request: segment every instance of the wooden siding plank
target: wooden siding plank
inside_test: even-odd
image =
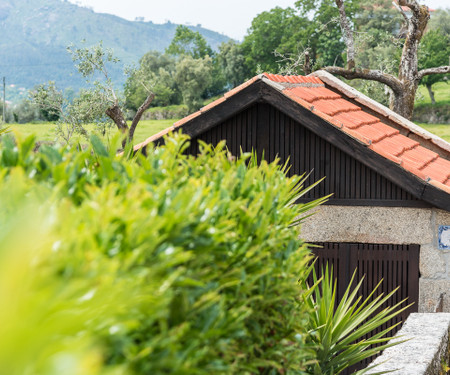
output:
[[[231,152],[237,156],[241,148],[246,151],[259,150],[258,157],[262,155],[261,149],[268,149],[265,156],[266,160],[271,161],[278,156],[282,165],[289,157],[291,166],[290,174],[300,174],[312,172],[306,184],[310,184],[321,178],[326,177],[324,181],[316,188],[309,192],[304,198],[309,200],[318,198],[325,195],[334,194],[327,204],[358,205],[405,206],[418,207],[429,207],[429,205],[415,197],[323,138],[318,136],[304,126],[267,103],[255,103],[227,120],[193,138],[192,143],[187,152],[196,154],[198,148],[195,144],[197,138],[215,144],[224,138]]]

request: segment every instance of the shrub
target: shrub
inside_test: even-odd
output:
[[[95,136],[91,138],[91,147],[85,150],[43,146],[34,154],[34,139],[17,140],[4,135],[0,140],[0,194],[9,198],[0,200],[0,266],[5,272],[0,275],[0,305],[12,307],[0,311],[0,367],[10,373],[83,373],[128,372],[140,374],[300,373],[314,357],[314,350],[306,343],[309,308],[302,300],[303,289],[297,281],[306,277],[309,252],[292,224],[319,202],[303,205],[291,205],[301,192],[302,178],[288,178],[280,166],[263,162],[259,166],[245,154],[236,162],[226,154],[223,143],[215,149],[204,144],[198,158],[184,155],[189,140],[182,136],[166,139],[166,146],[151,150],[148,156],[127,157],[129,149],[121,157],[114,155],[119,143],[117,138],[108,149]]]
[[[188,115],[189,113],[187,106],[183,105],[172,105],[164,107],[155,107],[151,108],[144,112],[143,119],[148,120],[176,119],[182,118]]]
[[[316,362],[309,366],[307,373],[317,375],[337,375],[347,368],[383,351],[384,349],[402,342],[388,343],[390,339],[387,335],[398,323],[379,332],[366,339],[366,335],[373,331],[410,306],[400,307],[406,301],[402,301],[391,307],[386,307],[386,303],[398,289],[398,287],[386,295],[373,296],[383,281],[378,283],[368,297],[362,301],[358,294],[364,281],[362,278],[354,287],[353,283],[356,273],[356,269],[340,301],[336,301],[337,289],[337,281],[333,276],[333,269],[328,270],[328,264],[325,270],[321,270],[322,277],[318,280],[313,264],[310,269],[313,282],[305,296],[305,302],[313,312],[308,323],[310,330],[309,338],[316,349]],[[372,366],[357,372],[363,374],[377,366]]]

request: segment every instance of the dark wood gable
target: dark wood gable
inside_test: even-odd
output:
[[[365,165],[314,133],[270,104],[262,102],[258,102],[216,125],[193,137],[191,145],[186,152],[194,155],[198,153],[198,146],[197,139],[213,144],[226,140],[227,146],[232,154],[239,155],[241,149],[245,152],[256,150],[259,157],[264,153],[264,158],[269,162],[279,157],[282,164],[289,159],[291,167],[289,171],[289,175],[296,174],[311,173],[307,183],[312,183],[322,178],[327,177],[320,185],[308,193],[307,199],[319,198],[329,194],[333,194],[329,204],[355,205],[412,206],[423,206],[428,204],[406,191],[371,168]]]

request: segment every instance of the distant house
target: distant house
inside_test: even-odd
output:
[[[400,290],[392,302],[408,297],[414,304],[405,314],[413,311],[430,312],[439,309],[450,313],[450,144],[398,115],[327,73],[317,72],[309,76],[283,76],[268,74],[259,75],[232,90],[217,100],[135,147],[141,149],[152,143],[163,143],[162,136],[173,130],[181,130],[193,138],[187,152],[195,155],[198,151],[198,139],[213,144],[225,139],[230,151],[237,156],[242,151],[254,150],[269,161],[279,157],[282,163],[289,159],[291,174],[311,173],[308,183],[327,177],[324,181],[306,196],[305,201],[333,193],[333,197],[302,225],[301,235],[305,240],[323,246],[315,251],[321,261],[331,261],[338,273],[340,294],[354,269],[358,267],[358,278],[366,275],[363,296],[382,278],[385,292],[399,285]]]

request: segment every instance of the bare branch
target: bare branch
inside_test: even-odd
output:
[[[399,5],[401,6],[405,6],[411,9],[411,11],[415,13],[419,13],[420,11],[421,6],[420,5],[417,1],[418,0],[398,0]]]
[[[309,52],[307,51],[305,51],[305,55],[304,68],[303,68],[305,75],[309,75],[311,72],[311,68]]]
[[[355,51],[353,33],[348,19],[346,15],[345,8],[343,0],[334,0],[339,10],[340,18],[340,24],[345,43],[347,47],[347,68],[352,70],[355,66]]]
[[[396,9],[400,12],[404,19],[407,27],[408,27],[409,23],[409,19],[408,17],[402,8],[398,5],[396,1],[393,1],[392,3]]]
[[[131,141],[133,138],[135,129],[141,118],[145,110],[148,108],[155,97],[155,93],[151,92],[143,103],[138,109],[135,116],[134,116],[129,132],[129,140]]]
[[[450,66],[439,66],[441,67],[437,67],[424,69],[418,72],[418,79],[419,81],[425,76],[433,74],[443,74],[450,73]]]
[[[357,68],[355,69],[349,69],[333,66],[322,68],[322,69],[332,74],[335,74],[343,77],[347,79],[362,79],[376,81],[384,84],[391,88],[395,93],[401,92],[402,88],[402,82],[397,78],[393,75],[376,70],[362,69]]]

